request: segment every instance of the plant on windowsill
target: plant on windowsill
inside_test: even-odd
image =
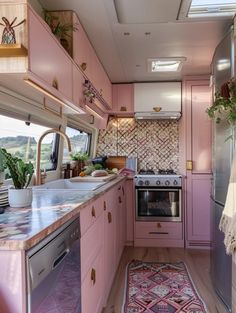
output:
[[[9,203],[11,207],[23,207],[31,205],[32,201],[32,188],[28,187],[34,172],[34,168],[32,162],[25,163],[22,159],[15,157],[8,153],[6,149],[0,148],[0,157],[4,159],[5,164],[9,171],[15,188],[9,188]]]
[[[215,99],[212,105],[206,111],[210,118],[214,118],[216,123],[220,123],[222,119],[226,119],[229,123],[230,125],[234,125],[236,121],[236,79],[234,78],[227,82],[221,86],[221,90],[216,92],[215,95]]]
[[[82,170],[83,169],[85,165],[85,161],[89,160],[88,159],[88,155],[89,154],[80,152],[76,152],[70,155],[72,161],[71,164],[71,168],[76,170],[77,171],[77,175],[79,175]]]

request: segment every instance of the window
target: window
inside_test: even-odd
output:
[[[70,140],[72,148],[72,152],[70,153],[80,152],[89,154],[90,153],[91,137],[92,137],[91,133],[88,133],[78,129],[71,127],[66,127],[66,133],[68,136]],[[70,160],[70,155],[67,149],[64,149],[63,156],[63,163],[69,162],[71,159]]]
[[[39,138],[43,132],[45,132],[48,128],[43,126],[31,123],[25,122],[21,120],[0,115],[0,147],[5,148],[7,151],[15,156],[20,158],[27,162],[27,161],[31,161],[35,168],[36,164],[36,155],[37,143]],[[56,138],[55,134],[48,134],[44,139],[42,143],[41,156],[41,169],[51,170],[56,169],[57,165],[57,149]]]

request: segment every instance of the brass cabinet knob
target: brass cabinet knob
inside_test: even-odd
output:
[[[161,223],[157,223],[157,228],[161,228],[161,226],[162,228]]]
[[[119,197],[119,203],[122,203],[122,200],[120,196]]]
[[[160,112],[162,109],[162,107],[153,107],[153,110],[156,112]]]
[[[80,67],[84,72],[87,68],[87,63],[83,62],[84,63],[81,63]]]
[[[92,208],[91,213],[92,217],[96,217],[96,214],[94,206],[92,206]]]
[[[112,223],[112,213],[110,212],[108,212],[108,223]]]
[[[96,282],[96,270],[93,268],[92,267],[91,274],[91,279],[93,283],[94,286]]]
[[[104,210],[106,210],[107,206],[106,205],[106,201],[104,201]]]

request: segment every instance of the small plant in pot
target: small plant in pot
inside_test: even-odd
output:
[[[73,154],[70,155],[72,156],[70,156],[72,160],[71,164],[71,168],[75,168],[78,172],[77,174],[79,174],[81,172],[85,165],[85,161],[88,159],[88,155],[87,153],[77,152]]]
[[[0,155],[0,186],[2,185],[5,179],[5,170],[7,167],[5,158],[3,154],[1,152]]]
[[[9,188],[9,203],[11,207],[23,207],[31,205],[32,201],[32,188],[28,187],[34,172],[34,168],[31,162],[26,163],[21,159],[13,156],[4,149],[0,147],[0,154],[5,160],[6,166],[10,173],[13,182],[14,188]]]

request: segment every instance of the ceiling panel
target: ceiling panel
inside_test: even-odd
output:
[[[114,0],[115,7],[119,23],[125,24],[134,23],[142,24],[153,23],[167,22],[174,21],[177,19],[179,8],[180,8],[181,0],[174,1],[172,0],[127,0]]]

